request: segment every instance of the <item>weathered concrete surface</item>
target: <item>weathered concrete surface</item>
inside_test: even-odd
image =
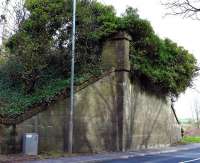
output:
[[[14,130],[13,131],[13,126],[8,126],[0,125],[0,153],[2,154],[11,153],[15,152],[15,133],[13,132]]]
[[[117,149],[117,136],[116,109],[117,100],[116,95],[116,77],[115,73],[102,79],[90,86],[82,90],[76,94],[75,107],[75,116],[74,120],[75,124],[74,135],[74,150],[81,152],[90,152],[109,151],[113,151]],[[47,111],[45,111],[30,119],[18,125],[17,128],[18,137],[17,139],[19,144],[22,134],[28,132],[38,132],[40,139],[40,151],[60,150],[64,150],[67,146],[67,137],[68,119],[69,107],[65,108],[69,105],[69,99],[61,99],[49,107]]]
[[[129,61],[129,41],[130,39],[126,33],[120,32],[111,39],[105,42],[102,54],[102,63],[104,67],[109,69],[113,68],[116,70],[92,84],[81,90],[75,94],[75,98],[74,137],[74,152],[92,152],[92,153],[108,151],[125,151],[146,148],[150,148],[164,146],[177,142],[181,136],[180,127],[178,124],[172,111],[170,102],[167,97],[146,91],[141,89],[139,85],[135,83],[131,83],[129,75],[130,64]],[[67,149],[69,110],[69,98],[60,98],[56,103],[46,107],[46,110],[16,126],[16,131],[17,135],[14,140],[12,135],[8,142],[17,141],[13,143],[15,149],[21,150],[21,140],[23,133],[36,132],[39,134],[39,151],[62,151]],[[8,130],[4,128],[0,136],[4,139]],[[0,141],[0,150],[4,145],[5,140]]]
[[[144,90],[137,84],[131,84],[128,80],[124,85],[126,90],[124,112],[124,137],[123,143],[124,141],[124,147],[123,145],[125,151],[134,149],[155,148],[167,146],[179,141],[181,138],[181,128],[176,119],[172,109],[171,108],[171,100],[167,97],[160,96],[149,92]]]
[[[116,83],[120,72],[113,72],[113,73],[90,86],[82,90],[76,94],[75,120],[74,141],[74,151],[79,152],[91,152],[96,153],[96,152],[124,150],[125,151],[146,148],[160,147],[172,144],[180,140],[180,128],[171,109],[169,100],[165,99],[165,97],[159,97],[142,90],[138,84],[131,84],[129,80],[122,85],[126,91],[123,97],[119,96],[119,85]],[[69,104],[69,99],[61,99],[49,107],[49,109],[22,123],[17,126],[17,131],[18,135],[17,140],[17,144],[19,144],[23,133],[30,132],[38,132],[40,139],[39,147],[40,151],[47,151],[56,150],[61,151],[67,148],[67,143],[68,113],[69,107],[66,109]],[[117,107],[124,105],[124,109]],[[124,99],[120,103],[119,98]]]
[[[130,70],[129,51],[130,42],[131,38],[127,33],[121,31],[116,34],[111,38],[106,41],[105,42],[103,46],[102,57],[102,64],[105,69],[115,68],[117,70]]]

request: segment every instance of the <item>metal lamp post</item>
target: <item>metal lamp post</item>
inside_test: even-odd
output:
[[[74,109],[74,68],[75,52],[75,42],[76,26],[76,0],[73,0],[73,21],[72,38],[72,47],[71,64],[71,86],[70,103],[70,110],[69,127],[69,137],[68,148],[68,152],[71,153],[73,152],[73,125],[74,127],[73,123]]]

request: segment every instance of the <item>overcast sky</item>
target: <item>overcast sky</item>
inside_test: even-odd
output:
[[[138,9],[139,13],[142,18],[148,19],[151,23],[155,31],[160,37],[165,38],[169,38],[174,41],[178,43],[178,45],[185,47],[189,51],[194,54],[200,64],[200,21],[187,19],[183,19],[177,16],[164,16],[167,11],[165,9],[161,4],[161,0],[122,0],[99,0],[100,2],[113,5],[115,7],[118,14],[123,13],[127,6],[131,6]],[[175,105],[176,111],[179,118],[187,118],[192,116],[191,108],[195,100],[200,100],[200,94],[192,89],[188,89],[185,94],[182,94],[178,100]],[[200,83],[198,79],[195,80],[196,89],[200,90]]]

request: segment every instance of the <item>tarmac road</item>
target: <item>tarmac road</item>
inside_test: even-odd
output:
[[[39,160],[33,161],[29,161],[19,162],[22,163],[200,163],[200,144],[191,144],[187,145],[184,145],[166,148],[165,149],[161,149],[153,150],[155,149],[149,150],[137,151],[129,152],[109,153],[93,155],[83,156],[66,157],[54,159]]]
[[[181,151],[177,151],[168,153],[163,153],[150,155],[142,156],[125,156],[124,158],[116,160],[108,161],[104,161],[100,163],[200,163],[200,148],[196,148],[194,149],[185,150]]]

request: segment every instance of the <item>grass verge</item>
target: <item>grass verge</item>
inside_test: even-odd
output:
[[[182,140],[181,139],[182,142],[187,144],[188,143],[200,143],[200,136],[184,136]]]

